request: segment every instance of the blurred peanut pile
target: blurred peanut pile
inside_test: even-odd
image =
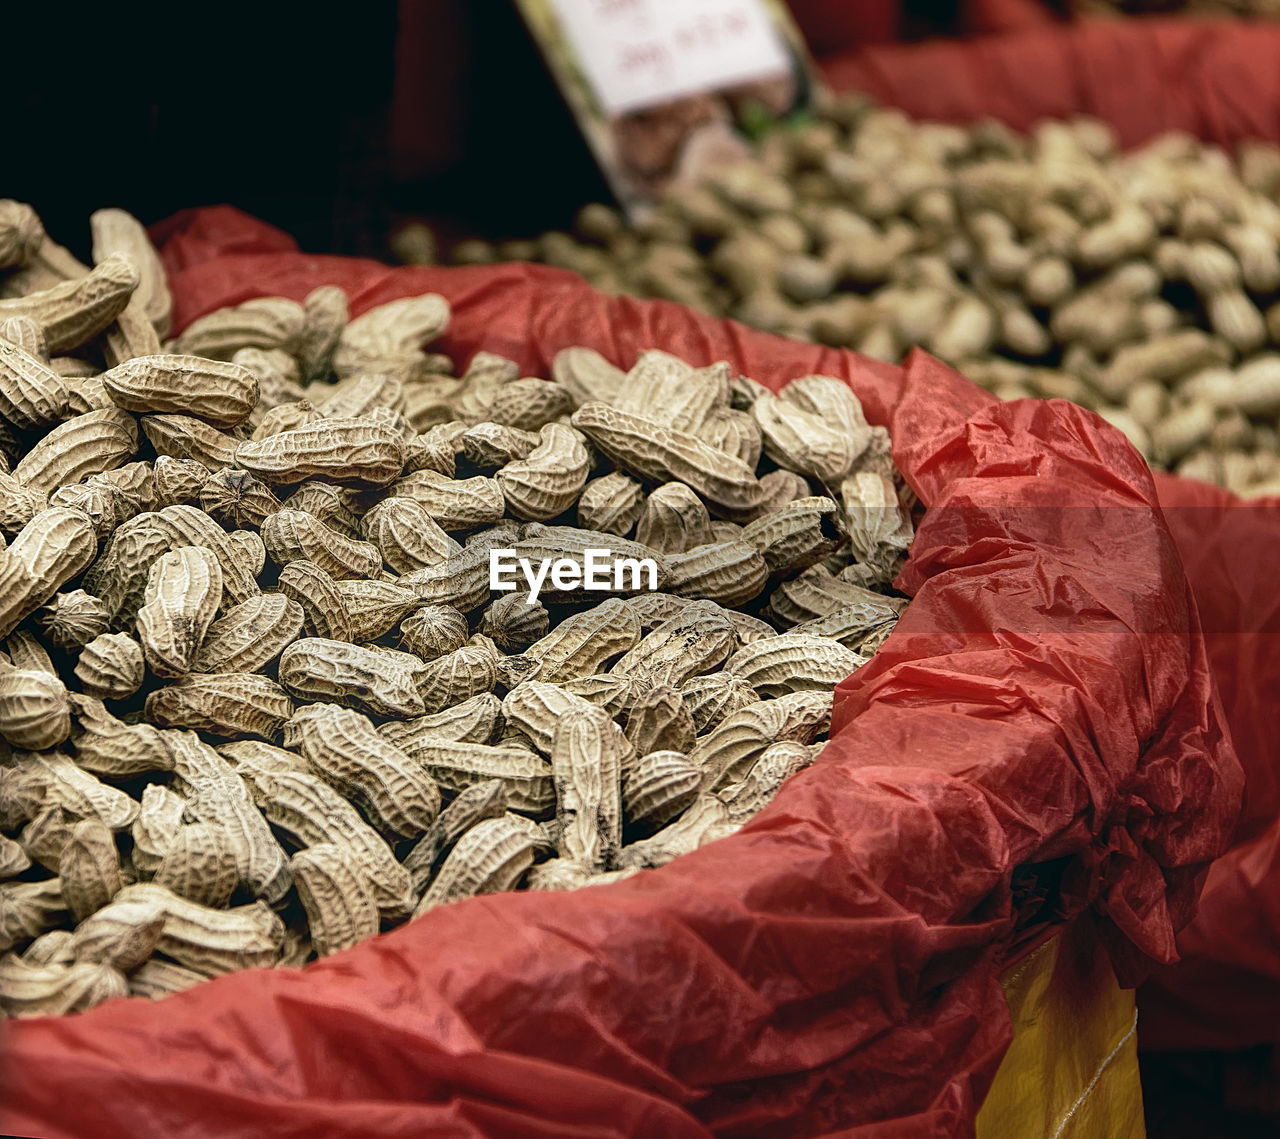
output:
[[[755,162],[717,169],[702,182],[673,190],[650,216],[631,226],[606,205],[590,204],[579,213],[573,235],[550,231],[534,241],[463,242],[453,250],[454,261],[535,260],[574,270],[603,291],[668,299],[763,329],[898,361],[911,346],[921,345],[1002,398],[1063,397],[1095,410],[1124,433],[1153,465],[1228,487],[1241,495],[1280,494],[1280,351],[1280,148],[1249,142],[1234,155],[1174,132],[1122,154],[1109,127],[1091,119],[1044,123],[1028,137],[989,120],[969,128],[912,120],[857,95],[833,97],[810,124],[765,136]],[[399,234],[398,255],[413,260],[413,230]]]

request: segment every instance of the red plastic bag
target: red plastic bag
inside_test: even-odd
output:
[[[1135,981],[1152,960],[1172,960],[1175,930],[1189,918],[1204,865],[1222,849],[1236,820],[1242,779],[1215,702],[1195,608],[1145,466],[1128,444],[1091,413],[1061,401],[1000,404],[923,353],[899,369],[698,316],[671,304],[602,298],[566,272],[524,266],[394,270],[369,262],[251,251],[251,223],[231,210],[198,213],[166,245],[180,326],[203,312],[261,293],[299,297],[324,282],[347,288],[355,314],[391,298],[435,289],[450,298],[455,317],[440,347],[462,361],[481,348],[512,356],[532,373],[566,345],[589,344],[623,365],[654,344],[701,364],[722,358],[774,388],[810,371],[845,376],[873,421],[891,425],[898,463],[928,508],[901,583],[915,598],[884,650],[839,688],[830,746],[743,832],[633,880],[570,894],[511,894],[466,900],[301,971],[261,971],[225,977],[157,1004],[122,1000],[76,1017],[8,1026],[4,1130],[35,1135],[562,1136],[965,1136],[1011,1034],[997,973],[1010,952],[1092,907],[1123,975]],[[240,252],[201,261],[226,226]]]
[[[1267,1093],[1229,1081],[1224,1090],[1233,1106],[1280,1117],[1280,1098],[1274,1078],[1280,1071],[1280,768],[1276,740],[1276,694],[1280,692],[1280,593],[1276,588],[1275,566],[1280,562],[1280,498],[1242,503],[1226,491],[1163,475],[1156,483],[1169,524],[1182,552],[1206,630],[1206,648],[1246,777],[1244,807],[1232,848],[1211,866],[1196,919],[1177,938],[1182,959],[1176,966],[1159,968],[1140,992],[1142,1046],[1151,1050],[1232,1051],[1271,1045],[1273,1074]],[[1259,1062],[1252,1057],[1238,1066],[1241,1078]]]
[[[873,45],[822,61],[827,80],[838,90],[861,90],[915,117],[964,123],[991,116],[1024,131],[1041,119],[1093,114],[1114,126],[1123,145],[1134,146],[1165,130],[1179,129],[1228,147],[1248,138],[1280,140],[1280,25],[1257,22],[1147,19],[1082,21],[960,41],[943,40],[911,45]]]

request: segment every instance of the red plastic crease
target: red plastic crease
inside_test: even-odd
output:
[[[837,90],[861,90],[915,117],[964,123],[992,116],[1024,131],[1041,119],[1091,114],[1113,125],[1123,145],[1134,146],[1165,130],[1182,130],[1228,147],[1250,138],[1280,141],[1280,26],[1261,22],[1171,19],[1087,20],[1068,25],[1048,25],[966,40],[940,40],[917,44],[869,44],[822,60],[822,71]]]
[[[462,361],[481,348],[514,357],[528,373],[542,372],[559,348],[583,343],[628,366],[642,347],[660,346],[699,364],[721,359],[772,387],[818,371],[845,377],[874,421],[891,425],[899,466],[928,507],[900,584],[915,597],[891,640],[838,690],[831,744],[743,832],[626,882],[568,894],[511,894],[466,900],[300,971],[259,971],[228,976],[155,1004],[118,1000],[79,1017],[11,1023],[7,1032],[3,1131],[53,1137],[220,1136],[852,1136],[879,1139],[965,1137],[1012,1033],[997,974],[1011,946],[1092,907],[1124,976],[1135,982],[1152,961],[1170,961],[1205,865],[1223,849],[1236,821],[1242,779],[1213,691],[1195,606],[1144,463],[1122,438],[1091,413],[1062,402],[997,404],[954,372],[919,352],[900,370],[842,352],[785,341],[663,303],[603,298],[566,273],[540,268],[407,269],[279,251],[280,235],[226,209],[199,212],[173,228],[165,248],[180,328],[199,314],[259,294],[301,297],[321,283],[346,287],[355,313],[392,298],[434,289],[450,298],[454,320],[438,347]],[[236,251],[217,257],[222,232]]]

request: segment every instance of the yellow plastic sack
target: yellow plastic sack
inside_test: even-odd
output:
[[[1134,991],[1120,989],[1109,961],[1087,921],[1078,922],[1012,967],[1002,979],[1016,1032],[977,1120],[977,1139],[1145,1139],[1136,1036],[1137,1017]]]

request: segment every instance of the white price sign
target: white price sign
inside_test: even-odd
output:
[[[764,5],[756,0],[550,0],[606,114],[615,115],[706,91],[722,89],[788,72],[791,61],[776,24]]]

